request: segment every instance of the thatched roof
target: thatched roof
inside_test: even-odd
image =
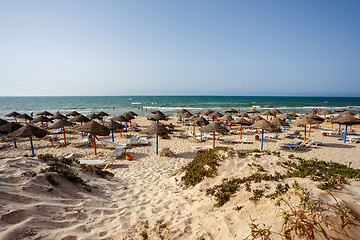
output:
[[[308,114],[303,117],[308,118],[314,119],[320,122],[320,123],[324,121],[325,119],[313,113],[310,113]]]
[[[247,113],[261,113],[259,111],[254,108],[250,109],[252,110],[247,111]]]
[[[64,115],[60,113],[58,113],[56,114],[49,119],[55,120],[53,119],[64,119],[65,120],[70,119]]]
[[[267,111],[261,112],[261,115],[272,116],[276,115],[275,114],[269,110],[265,110]]]
[[[322,121],[317,120],[313,118],[307,117],[302,117],[301,119],[297,120],[296,120],[294,124],[297,126],[302,126],[310,124],[320,124]]]
[[[278,117],[275,118],[269,121],[270,123],[276,126],[289,126],[289,124],[283,120]]]
[[[98,114],[94,113],[87,115],[86,117],[90,119],[101,119],[101,118]]]
[[[146,119],[154,121],[163,120],[167,120],[164,114],[158,113],[156,114],[155,114],[151,116],[150,116]]]
[[[0,126],[5,124],[9,122],[5,120],[0,118]]]
[[[344,108],[341,108],[337,110],[333,110],[336,112],[343,112],[348,110]]]
[[[219,118],[218,119],[223,121],[232,122],[234,120],[231,116],[227,115],[225,115]]]
[[[123,115],[126,119],[131,120],[135,118],[134,116],[128,113],[124,113]]]
[[[112,120],[111,120],[107,122],[106,121],[105,126],[111,130],[121,129],[125,127],[125,126],[119,123]]]
[[[289,113],[286,113],[276,116],[280,118],[283,119],[295,119],[294,115]]]
[[[15,118],[20,115],[21,115],[21,114],[14,111],[10,113],[5,115],[5,117],[15,117]]]
[[[235,120],[234,119],[233,123],[238,124],[244,125],[248,125],[248,126],[252,124],[252,123],[243,118],[239,118]]]
[[[239,113],[241,114],[237,114],[237,116],[242,117],[250,118],[249,117],[249,115],[247,113],[243,112]]]
[[[101,111],[100,112],[96,114],[100,117],[109,116],[109,114],[105,112]]]
[[[132,111],[128,111],[127,113],[135,117],[139,115],[137,114],[136,113]]]
[[[350,115],[344,115],[344,116],[338,119],[333,121],[333,122],[341,124],[346,124],[351,125],[356,124],[360,124],[360,120]]]
[[[239,111],[233,108],[231,108],[227,110],[226,109],[225,113],[236,113]]]
[[[193,117],[189,118],[189,122],[194,123],[199,126],[204,126],[209,124],[209,123],[204,117],[200,116],[201,117],[191,116]]]
[[[208,115],[209,115],[214,112],[214,110],[208,109],[209,110],[205,110],[201,115],[207,116]]]
[[[28,120],[32,120],[33,118],[26,114],[20,114],[22,115],[18,115],[16,118],[24,119]]]
[[[260,116],[261,115],[256,114],[253,118],[254,120],[259,121],[265,119]]]
[[[330,111],[326,109],[323,109],[318,113],[322,115],[330,114],[331,112]]]
[[[53,124],[49,126],[49,129],[55,129],[62,128],[68,126],[72,126],[75,124],[69,121],[64,119],[60,119]]]
[[[184,113],[180,115],[180,117],[185,118],[189,118],[193,116],[190,112],[184,112]]]
[[[11,122],[5,124],[0,126],[0,133],[4,133],[5,134],[13,132],[22,127],[23,126],[17,123]]]
[[[170,132],[166,127],[161,124],[157,124],[159,123],[152,125],[146,129],[145,128],[145,133],[153,135],[153,134],[157,134],[161,136],[165,136],[169,134],[170,134]]]
[[[72,119],[71,120],[71,121],[80,122],[87,122],[91,121],[91,120],[83,115],[80,115],[82,114],[76,116]]]
[[[44,112],[37,113],[37,115],[48,116],[53,116],[53,114],[47,111],[42,111]]]
[[[216,118],[222,117],[224,115],[216,111],[208,115],[213,118],[215,117]]]
[[[73,116],[74,117],[79,115],[81,114],[76,111],[73,111],[65,115],[68,116]]]
[[[117,115],[119,116],[116,116],[110,119],[111,120],[119,122],[127,122],[131,121],[129,120],[122,115]]]
[[[342,116],[347,115],[351,115],[352,116],[356,114],[352,112],[347,110],[348,111],[340,112],[339,116],[340,115]]]
[[[40,116],[33,119],[32,122],[38,123],[36,122],[43,122],[41,123],[46,122],[52,122],[52,120],[42,115],[40,115]]]
[[[107,136],[110,134],[110,130],[106,127],[100,124],[93,120],[89,122],[88,122],[83,125],[76,128],[77,131],[82,132],[92,133],[96,135],[103,136]]]
[[[270,110],[270,112],[277,115],[277,114],[281,114],[281,113],[278,109],[274,108],[275,109]]]
[[[225,133],[229,132],[229,130],[219,124],[219,123],[213,122],[209,124],[200,128],[200,131],[203,132],[212,132]]]
[[[181,109],[175,112],[177,113],[184,114],[186,112],[187,112],[189,111],[185,109]]]
[[[251,128],[257,129],[261,129],[269,131],[276,131],[278,132],[282,130],[278,127],[274,125],[267,121],[268,120],[262,119],[264,120],[261,120],[251,125]]]
[[[45,137],[48,133],[48,132],[42,129],[30,125],[26,125],[7,135],[11,138],[22,137],[27,137],[36,136],[37,138],[41,138]]]
[[[158,114],[156,113],[164,114],[159,110],[155,110],[150,113],[154,114]]]

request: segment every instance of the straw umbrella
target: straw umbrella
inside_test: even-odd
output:
[[[277,116],[281,119],[289,120],[289,121],[291,124],[291,120],[296,118],[292,115],[294,114],[287,113],[285,113]]]
[[[23,126],[19,124],[14,122],[9,122],[0,126],[0,134],[8,134],[17,130]],[[15,149],[17,147],[16,144],[16,140],[14,137],[13,141]]]
[[[331,114],[331,112],[330,111],[326,109],[322,109],[319,113],[319,114],[324,116],[325,119],[326,117],[327,114]]]
[[[116,116],[112,118],[109,119],[115,121],[120,122],[121,125],[123,121],[124,123],[129,122],[129,120],[122,115],[117,115],[119,116]],[[120,128],[120,137],[122,137],[122,132],[123,128]],[[127,127],[127,124],[126,125]]]
[[[134,117],[138,116],[138,114],[136,114],[136,113],[132,111],[130,111],[126,112]]]
[[[167,120],[165,115],[160,112],[157,113],[151,116],[148,116],[147,119],[150,120],[157,122],[160,120],[165,120],[165,121]]]
[[[42,116],[40,115],[45,116],[53,116],[53,114],[47,111],[42,111],[44,112],[37,113],[37,115]]]
[[[270,122],[270,123],[276,126],[283,126],[284,128],[283,130],[285,131],[285,127],[288,126],[289,126],[289,124],[283,120],[278,117],[276,117],[268,122]],[[277,137],[277,133],[276,131],[276,135]]]
[[[40,115],[40,116],[33,119],[32,122],[36,123],[41,122],[42,126],[42,129],[44,129],[44,122],[52,122],[52,120],[43,115]]]
[[[349,115],[353,116],[356,114],[352,112],[347,110],[348,111],[340,112],[339,114],[340,116]]]
[[[317,124],[321,123],[317,120],[309,117],[304,117],[300,119],[295,122],[295,125],[298,126],[304,126],[304,142],[306,142],[306,125],[309,124]]]
[[[114,136],[113,131],[117,129],[121,129],[125,127],[125,126],[119,123],[112,120],[108,121],[110,122],[105,123],[105,126],[111,130],[112,136],[112,140],[114,143]]]
[[[325,119],[320,117],[320,116],[317,115],[313,113],[310,113],[306,115],[303,117],[314,119],[319,122],[315,123],[318,124],[322,123]],[[312,124],[310,124],[308,134],[308,136],[310,136],[311,128]]]
[[[267,117],[266,121],[267,119],[268,121],[268,116],[271,115],[269,116],[274,116],[275,114],[269,110],[262,112],[261,115],[266,115]]]
[[[220,123],[213,122],[201,128],[200,129],[201,132],[205,132],[203,131],[209,132],[213,132],[213,149],[215,149],[215,132],[222,133],[228,133],[229,131],[229,130],[219,124]]]
[[[93,120],[87,123],[86,123],[78,128],[77,127],[77,131],[85,132],[94,134],[93,135],[93,138],[94,154],[97,155],[96,146],[96,135],[103,136],[107,136],[110,134],[110,130],[105,126],[100,124]]]
[[[185,123],[185,117],[187,119],[193,116],[190,112],[187,111],[180,115],[180,116],[183,120],[183,127]]]
[[[17,122],[17,118],[16,120],[17,116],[22,115],[19,113],[14,111],[10,113],[5,115],[5,117],[13,117],[15,121],[16,124]]]
[[[203,111],[201,115],[206,116],[207,116],[212,113],[214,112],[214,110],[208,109],[204,111],[204,113]]]
[[[20,114],[22,115],[18,115],[17,118],[20,118],[25,120],[25,124],[27,124],[27,120],[33,120],[33,118],[26,114]]]
[[[106,116],[109,116],[109,114],[105,112],[101,111],[98,113],[97,114],[100,118],[102,121],[103,126],[104,124],[104,119],[102,119]]]
[[[251,128],[260,129],[262,129],[261,144],[261,149],[259,150],[263,150],[263,140],[264,130],[271,131],[281,131],[281,129],[272,124],[264,119],[257,122],[252,125],[251,124]]]
[[[230,123],[233,122],[234,119],[230,116],[229,115],[225,115],[219,118],[218,119],[222,121],[225,121],[225,126],[227,126],[230,121]],[[231,126],[230,127],[231,129]]]
[[[67,146],[66,139],[66,134],[65,127],[68,126],[72,126],[75,124],[67,120],[63,119],[59,119],[57,122],[49,126],[49,129],[55,129],[62,128],[63,130],[64,141],[64,145]]]
[[[239,111],[234,109],[235,108],[231,108],[227,110],[226,109],[225,113],[230,113],[232,117],[233,112],[234,113],[237,113]]]
[[[278,114],[281,114],[281,112],[277,109],[275,108],[269,111],[274,114],[275,118]]]
[[[131,120],[134,119],[135,119],[135,117],[128,113],[124,113],[123,115],[126,119],[130,120],[129,121],[131,127]],[[126,125],[126,131],[127,129],[127,123]]]
[[[5,124],[9,122],[5,120],[0,118],[0,126]]]
[[[69,121],[71,121],[77,123],[75,122],[80,122],[81,127],[83,123],[83,122],[87,122],[91,121],[90,119],[81,114],[76,116]],[[83,137],[83,132],[81,132],[81,137]]]
[[[360,124],[360,120],[350,115],[346,115],[334,121],[340,124],[344,124],[346,125],[345,129],[344,138],[344,143],[346,143],[347,129],[348,125]]]
[[[76,111],[73,111],[67,114],[66,115],[66,116],[70,116],[75,117],[79,115],[82,115]]]
[[[163,112],[162,112],[159,110],[155,110],[150,113],[155,114],[159,113],[164,115]]]
[[[333,110],[336,112],[344,112],[348,110],[344,108],[341,108],[337,110]]]
[[[158,154],[158,142],[159,142],[158,138],[159,134],[161,136],[165,136],[169,134],[170,133],[168,129],[166,129],[166,127],[158,123],[156,123],[154,124],[145,130],[146,133],[151,135],[156,134],[156,154]]]
[[[259,111],[254,108],[250,109],[252,110],[247,111],[247,113],[252,113],[254,115],[256,113],[261,113]]]
[[[236,119],[233,123],[238,124],[240,124],[240,129],[239,127],[240,135],[240,139],[242,139],[242,129],[243,125],[245,125],[249,126],[253,123],[251,123],[245,119],[241,117],[241,118]]]
[[[25,125],[13,132],[8,135],[8,137],[15,137],[13,138],[20,137],[29,137],[31,148],[32,153],[34,156],[34,149],[32,141],[32,136],[36,136],[37,138],[41,138],[45,137],[48,133],[48,132],[42,129],[29,125]]]
[[[256,114],[253,118],[253,120],[258,121],[263,120],[265,119],[260,116],[261,115]]]
[[[193,134],[195,137],[195,125],[202,126],[208,125],[209,123],[204,117],[200,116],[201,117],[191,116],[193,117],[189,118],[189,122],[193,123]]]
[[[185,109],[181,109],[175,112],[177,113],[184,114],[185,112],[189,112],[189,111]]]
[[[64,115],[60,113],[57,113],[49,119],[53,120],[58,119],[63,119],[65,120],[70,119]]]
[[[217,118],[218,118],[223,116],[224,115],[216,111],[214,111],[214,112],[208,115],[208,116],[212,118],[214,122]]]
[[[238,116],[244,118],[244,117],[249,118],[250,118],[248,114],[244,112],[242,112],[237,115]]]

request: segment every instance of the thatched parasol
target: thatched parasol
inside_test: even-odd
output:
[[[239,111],[233,108],[231,108],[227,110],[226,109],[225,113],[230,113],[231,117],[233,113],[237,113]]]
[[[42,129],[44,129],[44,122],[52,122],[52,120],[43,115],[40,115],[40,116],[33,119],[32,122],[39,123],[40,121],[42,125]]]
[[[162,112],[159,110],[155,110],[150,113],[155,114],[159,113],[164,115],[163,112]]]
[[[91,133],[93,134],[93,139],[94,151],[95,155],[97,155],[96,148],[96,136],[94,135],[106,136],[110,134],[110,130],[106,127],[105,126],[100,124],[93,120],[89,122],[88,122],[81,126],[77,128],[77,131]]]
[[[251,114],[260,113],[260,111],[259,111],[254,108],[250,109],[252,110],[247,111],[247,113],[253,113]]]
[[[208,115],[212,118],[218,118],[223,116],[224,115],[220,113],[216,111]]]
[[[151,116],[148,116],[147,119],[150,120],[158,122],[160,120],[167,120],[164,114],[158,113]]]
[[[344,108],[341,108],[337,110],[333,110],[336,112],[344,112],[348,110]]]
[[[233,123],[238,124],[240,124],[240,129],[239,127],[240,135],[240,139],[242,139],[242,126],[245,125],[250,126],[252,123],[241,117],[242,118],[239,118],[233,121]]]
[[[297,126],[304,126],[304,143],[306,140],[306,125],[308,124],[312,125],[310,124],[318,124],[322,122],[313,118],[307,117],[302,117],[302,118],[296,121],[295,124]]]
[[[109,116],[109,114],[105,112],[101,111],[98,113],[97,114],[98,116],[103,117],[105,116]]]
[[[101,118],[98,114],[94,113],[92,113],[86,116],[86,117],[93,120],[94,119],[101,119]]]
[[[72,112],[66,114],[66,116],[71,116],[75,117],[81,114],[76,111],[72,111]]]
[[[5,120],[0,118],[0,126],[5,124],[9,122]]]
[[[251,128],[260,129],[262,129],[261,145],[261,149],[259,150],[263,150],[263,138],[264,130],[276,132],[280,132],[281,130],[280,128],[272,124],[264,119],[257,122],[252,125],[251,124]]]
[[[288,113],[285,113],[277,116],[282,119],[288,119],[291,120],[296,118],[292,115],[293,114]]]
[[[247,113],[243,112],[240,113],[236,116],[243,117],[249,118],[249,115]]]
[[[64,115],[60,113],[56,113],[55,115],[50,118],[50,119],[54,120],[55,119],[63,119],[65,120],[70,119]]]
[[[319,113],[321,115],[326,115],[332,113],[330,111],[326,109],[322,109]]]
[[[204,117],[200,116],[200,117],[193,116],[188,119],[188,121],[191,123],[193,123],[193,134],[195,137],[195,125],[202,126],[208,125],[209,123]]]
[[[49,129],[57,129],[62,128],[63,130],[64,139],[64,143],[65,147],[67,145],[66,140],[66,134],[65,127],[68,126],[72,126],[75,124],[67,120],[63,119],[59,119],[58,121],[53,124],[49,126]]]
[[[71,119],[70,121],[76,122],[80,122],[82,126],[83,121],[84,122],[87,122],[92,121],[90,119],[85,116],[81,114],[79,115],[78,115]]]
[[[272,112],[276,118],[276,114],[277,115],[282,113],[277,109],[275,108],[270,111],[271,112]]]
[[[139,115],[137,114],[136,113],[132,111],[128,111],[127,113],[135,117]]]
[[[175,112],[177,113],[184,114],[186,112],[187,112],[189,111],[185,109],[181,109]]]
[[[148,134],[152,134],[150,135],[156,134],[156,154],[158,154],[158,136],[165,136],[171,133],[166,129],[166,127],[158,123],[155,124],[147,128],[145,131]]]
[[[5,117],[13,117],[15,121],[16,124],[17,122],[17,118],[16,120],[17,116],[22,115],[19,113],[14,111],[10,113],[5,115]]]
[[[123,122],[129,122],[129,120],[122,115],[117,115],[119,116],[116,116],[112,118],[109,119],[115,121],[122,123]]]
[[[111,130],[112,136],[112,140],[114,143],[114,136],[113,131],[117,129],[123,129],[125,126],[119,123],[112,120],[111,120],[107,122],[106,121],[105,126],[110,129],[108,130]]]
[[[3,134],[8,134],[17,130],[23,126],[19,124],[14,122],[9,122],[0,126],[0,135]],[[14,137],[13,141],[15,149],[17,147],[16,144],[16,140]]]
[[[356,114],[352,112],[347,110],[347,111],[342,112],[339,114],[340,116],[349,115],[353,116]]]
[[[345,129],[344,138],[344,143],[346,143],[347,128],[349,124],[350,125],[359,124],[360,122],[360,120],[350,115],[344,115],[344,116],[336,120],[335,121],[335,122],[340,124],[344,124],[346,125]]]
[[[306,118],[316,119],[315,120],[319,122],[315,124],[319,124],[322,123],[325,119],[313,113],[310,113],[304,116]],[[310,136],[311,130],[312,123],[311,125],[310,123],[308,134],[308,136]]]
[[[32,153],[34,156],[34,149],[32,141],[32,136],[36,136],[37,138],[41,138],[45,137],[48,133],[48,132],[42,129],[30,125],[26,125],[7,135],[11,138],[22,137],[29,137]]]
[[[269,110],[262,112],[261,115],[266,115],[267,117],[266,121],[267,119],[268,121],[268,116],[271,115],[269,116],[274,116],[275,114]]]
[[[256,121],[264,120],[265,119],[261,117],[261,116],[257,114],[252,118]]]
[[[33,120],[33,118],[26,114],[20,114],[22,115],[18,115],[17,118],[24,119],[25,119],[25,123],[27,124],[27,120]]]
[[[185,118],[188,119],[193,116],[190,112],[187,111],[180,115],[181,119],[182,117],[183,127],[185,123]]]
[[[214,112],[214,110],[208,109],[209,110],[205,110],[204,113],[203,111],[201,115],[206,116],[207,116]]]
[[[36,114],[38,115],[41,116],[39,115],[46,116],[53,116],[53,114],[47,111],[44,111]]]
[[[222,133],[228,133],[229,131],[229,130],[219,124],[219,123],[213,122],[201,128],[200,129],[201,132],[213,132],[213,149],[215,149],[215,132]]]

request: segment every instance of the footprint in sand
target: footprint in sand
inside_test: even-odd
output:
[[[5,214],[1,216],[1,220],[9,224],[14,224],[19,223],[25,221],[28,217],[29,219],[29,215],[26,211],[22,210],[15,210],[17,211],[13,211],[7,214]]]

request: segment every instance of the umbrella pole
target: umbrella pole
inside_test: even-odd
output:
[[[122,137],[122,127],[120,130],[120,137]]]
[[[341,124],[339,124],[339,129],[338,130],[340,134],[341,131]]]
[[[158,154],[158,134],[156,134],[156,154]]]
[[[240,126],[240,139],[242,139],[242,123]]]
[[[213,149],[215,149],[215,132],[213,132]]]
[[[15,137],[13,140],[14,146],[16,148],[17,148],[16,141]]]
[[[305,124],[304,131],[304,144],[306,141],[306,126]]]
[[[42,121],[42,129],[44,129],[44,123]]]
[[[81,137],[83,137],[83,132],[81,132]],[[82,123],[81,121],[81,125],[82,127]]]
[[[30,143],[31,147],[32,155],[34,155],[34,149],[31,135],[29,138],[30,139]]]
[[[344,136],[344,143],[346,143],[346,139],[347,131],[348,123],[346,123],[345,131]]]
[[[310,124],[308,132],[308,136],[310,136],[311,128],[311,124]]]
[[[126,129],[125,129],[127,132],[127,125],[128,127],[127,123],[128,122],[125,123]]]
[[[114,142],[114,137],[113,130],[111,130],[112,136],[112,142]]]
[[[14,117],[15,123],[17,123],[17,119],[15,118]]]
[[[97,155],[96,146],[96,138],[94,133],[93,135],[93,141],[94,149],[95,157]]]
[[[195,137],[195,123],[193,123],[193,134]]]
[[[67,145],[66,142],[65,129],[65,127],[63,127],[64,143],[65,147]]]
[[[263,140],[264,136],[263,138],[264,132],[263,128],[262,130],[262,134],[261,141],[261,150],[263,150]]]

